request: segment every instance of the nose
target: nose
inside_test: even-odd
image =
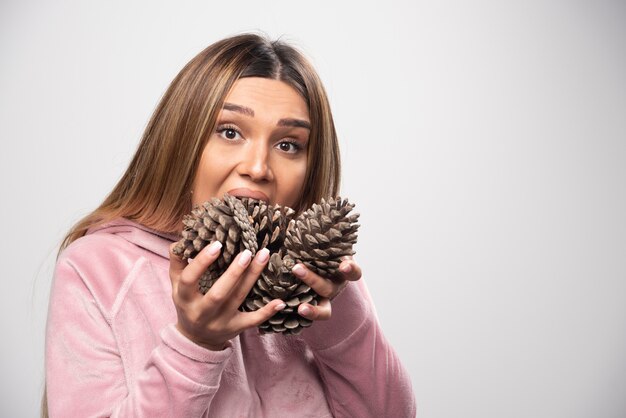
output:
[[[266,141],[251,141],[246,149],[243,153],[242,158],[238,167],[238,171],[239,175],[246,177],[255,182],[272,181],[274,177],[270,162],[270,154],[268,148],[264,143]]]

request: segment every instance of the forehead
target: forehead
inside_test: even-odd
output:
[[[301,95],[295,89],[285,82],[278,80],[256,77],[245,77],[237,80],[226,97],[225,102],[232,103],[237,105],[249,107],[257,113],[270,113],[275,114],[280,117],[291,117],[309,120],[308,107]]]

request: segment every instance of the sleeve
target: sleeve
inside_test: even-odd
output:
[[[334,417],[382,417],[407,418],[416,416],[416,404],[409,376],[392,347],[384,337],[376,316],[373,304],[363,280],[351,284],[338,296],[332,302],[332,316],[330,320],[317,322],[303,333],[303,338],[312,351],[325,387],[326,395]]]
[[[109,320],[76,270],[69,262],[59,261],[55,269],[53,287],[51,292],[46,335],[46,380],[49,414],[51,418],[62,417],[199,417],[206,413],[219,386],[222,372],[227,360],[233,352],[231,346],[220,352],[209,351],[193,343],[177,331],[174,325],[166,326],[160,333],[160,338],[133,384],[129,385],[123,360],[120,355]]]

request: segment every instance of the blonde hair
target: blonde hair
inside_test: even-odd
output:
[[[308,106],[311,125],[307,169],[302,199],[296,210],[300,210],[323,198],[338,193],[340,178],[340,158],[336,132],[326,92],[316,72],[300,51],[280,40],[272,41],[258,34],[241,34],[221,40],[209,46],[190,61],[173,80],[150,119],[134,157],[122,177],[100,206],[80,220],[72,227],[61,243],[59,252],[72,242],[85,234],[89,228],[122,216],[159,231],[173,233],[182,229],[182,216],[191,210],[190,191],[203,149],[211,134],[226,96],[237,79],[245,77],[260,77],[276,79],[287,83],[301,94]]]
[[[245,77],[263,77],[283,81],[299,92],[308,105],[311,128],[309,139],[307,170],[302,198],[295,210],[300,211],[323,198],[338,194],[340,178],[340,157],[336,132],[326,92],[316,71],[300,51],[281,40],[272,41],[258,34],[248,33],[225,38],[209,46],[188,62],[171,83],[152,115],[130,164],[114,188],[96,209],[78,221],[69,231],[60,244],[58,256],[70,243],[85,235],[89,228],[97,226],[119,217],[127,218],[158,231],[173,233],[181,231],[183,215],[191,210],[190,192],[202,151],[212,132],[226,96],[237,79]],[[44,389],[42,404],[42,416],[47,416],[47,401]]]

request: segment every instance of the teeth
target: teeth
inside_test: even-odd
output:
[[[231,193],[225,193],[229,195],[236,197],[240,199],[246,198],[251,199],[258,201],[267,201],[266,197],[259,197],[264,195],[260,192],[253,191],[249,190],[251,191],[246,191]],[[257,197],[252,197],[253,195]]]

